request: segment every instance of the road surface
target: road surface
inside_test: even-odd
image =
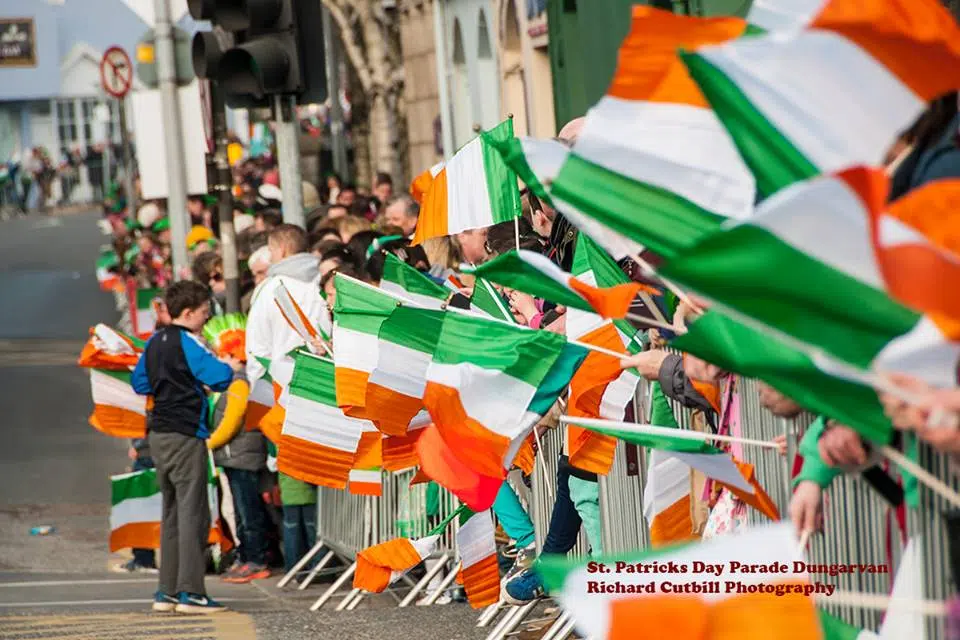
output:
[[[227,603],[235,613],[206,617],[151,614],[148,610],[156,579],[148,575],[128,576],[109,572],[109,565],[123,559],[108,553],[109,475],[127,470],[127,442],[103,436],[85,424],[92,407],[87,375],[74,364],[90,327],[99,322],[114,323],[119,317],[113,296],[99,291],[92,268],[100,245],[108,242],[97,227],[94,212],[60,217],[37,216],[0,223],[0,405],[3,409],[4,446],[0,450],[0,639],[75,639],[268,639],[421,637],[436,640],[485,637],[483,630],[475,628],[477,614],[463,604],[396,609],[389,594],[366,598],[355,611],[306,611],[324,587],[313,587],[303,592],[276,589],[276,579],[245,585],[226,585],[211,577],[207,582],[210,595]],[[55,526],[53,536],[30,537],[31,526]]]

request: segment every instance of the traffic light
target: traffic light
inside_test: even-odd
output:
[[[223,48],[213,32],[199,32],[194,36],[191,53],[196,76],[217,82],[225,95],[227,104],[233,107],[267,107],[275,95],[295,95],[299,104],[323,102],[327,98],[322,23],[321,0],[187,0],[190,13],[195,20],[206,20],[233,36],[233,47]]]

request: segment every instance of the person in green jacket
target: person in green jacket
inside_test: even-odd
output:
[[[317,525],[317,487],[279,472],[278,477],[283,517],[283,550],[285,569],[288,573],[296,564],[315,544]],[[268,451],[271,456],[276,456],[276,446],[268,441]]]

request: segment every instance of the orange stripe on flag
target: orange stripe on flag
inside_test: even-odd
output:
[[[475,420],[468,416],[462,404],[457,390],[434,382],[427,382],[424,398],[424,402],[445,442],[455,451],[464,464],[478,473],[492,477],[503,477],[503,460],[510,444],[509,438],[492,432]]]
[[[99,431],[110,436],[131,439],[146,437],[146,419],[143,415],[117,407],[105,405],[95,405],[93,413],[89,419],[89,424]]]
[[[569,461],[571,466],[588,472],[606,475],[610,470],[614,461],[617,439],[611,436],[594,432],[574,425],[568,425],[568,439]]]
[[[335,380],[336,400],[339,407],[343,409],[345,414],[352,417],[365,419],[367,417],[364,410],[367,384],[369,379],[369,373],[341,367],[337,367],[335,371]]]
[[[269,440],[275,444],[279,444],[281,440],[282,429],[285,419],[286,411],[283,406],[277,403],[267,411],[259,423],[260,430]]]
[[[271,407],[251,400],[248,404],[245,420],[245,430],[254,430],[259,427],[261,422],[270,410]]]
[[[535,463],[535,455],[533,445],[535,436],[531,433],[523,442],[520,446],[516,455],[513,461],[513,465],[520,469],[524,474],[529,476],[533,471]]]
[[[366,431],[361,434],[352,466],[353,469],[370,469],[382,467],[382,435],[377,431]]]
[[[575,278],[570,278],[568,283],[571,288],[583,297],[598,314],[605,318],[622,318],[626,316],[634,299],[641,290],[658,296],[660,292],[650,287],[643,286],[638,283],[627,283],[605,288],[593,287]]]
[[[960,86],[960,29],[948,10],[936,0],[833,0],[828,2],[810,26],[814,29],[823,29],[835,32],[858,45],[898,78],[924,101],[929,101]]]
[[[607,95],[628,100],[681,104],[704,108],[710,107],[677,55],[678,49],[694,49],[703,45],[721,43],[740,36],[746,28],[745,20],[737,18],[698,18],[675,15],[668,11],[636,5],[633,9],[631,30],[620,47],[617,69]]]
[[[433,179],[429,188],[424,194],[414,238],[413,245],[417,245],[428,239],[436,237],[443,237],[448,235],[448,218],[447,197],[448,191],[447,174],[444,167]]]
[[[338,489],[345,489],[354,457],[353,453],[328,447],[290,436],[280,436],[278,447],[277,462],[278,470],[292,477],[311,484]]]
[[[382,477],[379,470],[370,472],[358,472],[358,470],[352,470],[350,474],[350,478],[348,482],[348,491],[353,495],[382,496]],[[365,478],[368,474],[372,477],[369,479]],[[361,475],[365,477],[357,477]]]
[[[501,468],[499,475],[492,477],[477,473],[460,460],[455,450],[446,443],[435,424],[425,428],[417,443],[416,447],[420,461],[421,469],[418,475],[422,474],[435,481],[452,493],[468,506],[471,510],[479,512],[489,508],[493,503],[507,472]]]
[[[155,549],[160,548],[160,522],[134,522],[122,526],[110,532],[109,539],[109,552],[115,552],[122,549],[132,548]]]
[[[497,603],[500,595],[500,579],[499,568],[496,555],[491,555],[470,566],[462,569],[464,588],[471,607],[478,609]]]
[[[428,169],[416,177],[412,182],[410,188],[410,192],[412,197],[418,204],[422,205],[425,196],[433,185],[434,177],[430,169]]]
[[[690,496],[686,495],[665,510],[653,517],[650,530],[651,547],[658,547],[700,538],[700,536],[693,533],[693,524],[690,512],[691,504]]]
[[[403,436],[384,436],[382,440],[382,465],[385,470],[392,471],[398,471],[410,468],[417,465],[419,460],[415,446],[417,441],[423,430],[416,429]]]
[[[368,418],[376,422],[379,429],[385,434],[392,436],[400,436],[404,435],[410,422],[423,407],[423,402],[421,398],[408,396],[388,388],[368,382],[365,397],[365,412]]]
[[[754,465],[733,459],[741,474],[749,483],[754,489],[754,494],[749,494],[741,490],[720,482],[717,483],[728,490],[747,504],[755,508],[772,520],[779,521],[780,519],[778,508],[757,480]]]
[[[389,586],[391,576],[394,571],[406,571],[417,565],[422,561],[419,554],[408,539],[399,538],[361,550],[357,555],[357,565],[353,584],[354,588],[362,589],[374,593],[380,593]]]
[[[431,479],[423,470],[418,468],[415,474],[410,482],[410,486],[427,483],[431,481]]]

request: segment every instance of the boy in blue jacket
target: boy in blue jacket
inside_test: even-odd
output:
[[[147,418],[148,442],[157,471],[157,480],[162,495],[161,564],[158,589],[153,606],[154,611],[174,611],[185,613],[210,613],[225,610],[223,606],[206,596],[204,577],[206,565],[204,553],[211,523],[208,499],[208,455],[205,441],[211,430],[208,420],[206,389],[226,391],[234,376],[243,366],[237,361],[220,361],[196,337],[210,316],[210,290],[200,283],[184,281],[172,285],[165,294],[165,303],[173,322],[156,332],[149,340],[132,376],[133,389],[139,394],[153,396],[154,404]]]

